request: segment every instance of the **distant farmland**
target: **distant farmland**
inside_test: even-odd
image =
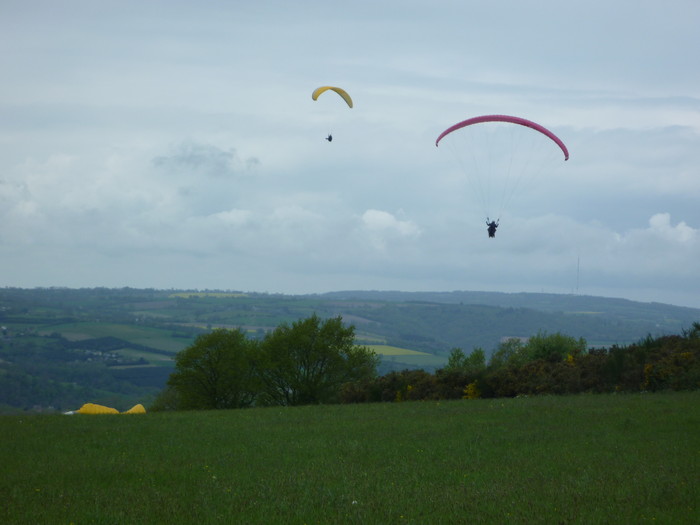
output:
[[[422,368],[427,370],[439,368],[445,366],[447,362],[446,358],[432,354],[388,345],[371,344],[366,346],[380,356],[383,362],[389,364],[393,369],[416,368]]]
[[[54,325],[38,333],[47,334],[51,332],[57,332],[70,341],[76,341],[93,338],[108,337],[115,337],[141,345],[176,353],[188,346],[194,339],[182,337],[173,337],[172,330],[163,328],[113,323],[89,322],[82,322],[78,323],[70,323],[59,325]]]
[[[176,293],[173,293],[168,296],[171,298],[188,298],[192,297],[207,298],[211,297],[214,298],[235,298],[248,297],[249,295],[244,293],[234,292],[180,292]]]
[[[429,356],[434,357],[433,355],[425,352],[416,351],[408,349],[387,345],[376,345],[372,344],[370,345],[364,345],[376,353],[381,355],[390,356]]]

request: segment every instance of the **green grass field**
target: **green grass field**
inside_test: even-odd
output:
[[[587,524],[628,523],[696,523],[700,509],[700,392],[686,393],[519,398],[511,399],[320,406],[112,416],[0,416],[0,461],[2,465],[0,521],[5,524],[68,523],[327,524],[576,523]]]
[[[129,341],[133,343],[176,353],[183,349],[192,343],[193,339],[183,338],[173,338],[171,330],[134,325],[94,322],[84,322],[80,323],[71,323],[52,326],[50,330],[45,330],[44,333],[59,332],[67,339],[72,341],[103,337],[115,337]]]
[[[378,344],[368,344],[367,347],[371,350],[380,355],[387,356],[433,356],[427,353],[388,345]]]

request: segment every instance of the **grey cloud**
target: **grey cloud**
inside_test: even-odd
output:
[[[235,177],[250,174],[260,163],[258,159],[254,157],[241,160],[234,148],[223,149],[213,145],[189,141],[173,147],[170,154],[155,157],[152,162],[155,167],[165,170],[196,175],[203,175],[209,177]]]

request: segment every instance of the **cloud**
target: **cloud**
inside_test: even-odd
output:
[[[645,232],[658,238],[672,243],[677,245],[694,244],[698,242],[698,230],[692,228],[682,221],[674,226],[671,225],[671,215],[668,213],[659,213],[651,217],[649,221],[649,227]]]
[[[190,141],[182,143],[174,147],[172,152],[168,155],[158,156],[153,159],[153,165],[168,172],[187,174],[194,177],[198,176],[213,177],[228,177],[239,176],[251,173],[260,163],[257,158],[251,157],[243,161],[239,158],[235,149],[231,148],[225,150],[210,144],[204,144]]]
[[[403,221],[398,219],[389,212],[371,209],[364,212],[362,216],[362,223],[368,231],[379,232],[390,234],[395,233],[403,237],[419,235],[420,230],[415,224],[410,221]]]
[[[608,254],[610,258],[619,259],[616,267],[619,272],[627,271],[632,275],[642,276],[646,279],[662,283],[674,282],[678,283],[698,280],[695,268],[691,261],[700,259],[700,235],[698,230],[681,221],[673,225],[670,213],[656,213],[648,220],[648,227],[632,229],[617,236]]]
[[[402,241],[414,239],[420,236],[421,231],[419,227],[410,220],[400,220],[390,213],[385,211],[370,209],[364,212],[360,219],[362,228],[370,245],[376,250],[380,252],[385,252],[391,244],[399,243]]]

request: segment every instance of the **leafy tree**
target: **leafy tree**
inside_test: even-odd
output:
[[[245,333],[239,329],[232,330],[218,329],[210,333],[199,336],[191,346],[177,354],[175,369],[168,380],[168,385],[176,391],[179,409],[219,409],[240,408],[249,406],[254,403],[258,387],[252,364],[252,358],[256,348],[256,342],[247,339]]]
[[[545,332],[538,332],[538,334],[532,337],[527,341],[524,351],[530,361],[535,360],[542,359],[554,362],[558,362],[563,360],[570,356],[574,358],[586,352],[587,344],[584,338],[575,339],[575,338],[558,332],[550,335]]]
[[[485,369],[485,354],[483,349],[476,347],[467,357],[460,348],[453,348],[450,353],[447,364],[444,369],[446,372],[463,372],[467,374],[477,374],[481,372]]]
[[[540,332],[536,335],[531,337],[524,343],[519,339],[512,338],[501,343],[491,357],[489,364],[491,369],[495,370],[505,366],[512,367],[519,367],[536,360],[547,360],[553,362],[559,362],[572,355],[572,359],[585,353],[587,345],[586,340],[582,338],[577,339],[560,333],[548,334]]]
[[[523,342],[517,338],[510,338],[500,343],[498,347],[493,353],[489,361],[489,366],[493,371],[507,366],[518,366],[528,361],[527,357],[525,353]]]
[[[366,347],[354,345],[354,326],[344,327],[340,316],[323,321],[314,313],[311,317],[295,322],[291,325],[283,324],[265,336],[256,364],[257,371],[264,384],[265,402],[278,405],[296,405],[338,402],[342,384],[349,382],[354,382],[374,377],[379,360],[375,353]]]

